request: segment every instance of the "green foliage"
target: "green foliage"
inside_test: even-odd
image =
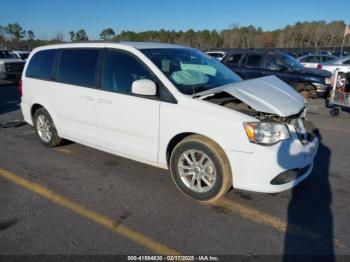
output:
[[[22,29],[22,27],[17,23],[15,23],[11,24],[11,23],[4,27],[4,31],[11,36],[12,41],[18,41],[22,39],[25,35],[26,31]]]
[[[108,40],[115,36],[115,33],[113,29],[111,28],[106,28],[108,29],[104,29],[100,34],[100,38],[103,40]]]
[[[213,30],[211,31],[206,29],[197,31],[190,29],[186,31],[162,30],[150,30],[142,32],[124,31],[116,35],[112,28],[103,29],[100,34],[100,40],[106,40],[143,41],[161,42],[185,45],[205,50],[219,48],[290,48],[310,48],[317,49],[323,47],[333,48],[341,46],[345,27],[344,21],[335,21],[328,23],[324,21],[313,21],[309,22],[298,22],[293,25],[289,25],[282,29],[271,31],[263,31],[262,27],[248,26],[241,26],[238,24],[233,24],[228,28],[221,31]],[[44,40],[36,39],[33,30],[26,31],[17,23],[0,26],[0,46],[11,46],[32,48],[41,45],[52,43],[58,43],[64,41],[64,36],[62,32],[57,32],[55,37],[50,40]],[[69,34],[71,42],[84,41],[88,41],[89,39],[85,30],[81,29],[78,31],[70,31]],[[350,46],[350,36],[345,37],[345,46]]]
[[[69,32],[71,41],[73,42],[77,41],[75,42],[84,41],[88,41],[89,39],[85,30],[84,29],[80,29],[80,30],[76,32],[72,31]]]

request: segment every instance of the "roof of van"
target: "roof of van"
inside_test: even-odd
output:
[[[191,48],[189,47],[178,45],[165,43],[153,42],[144,42],[122,41],[89,41],[87,42],[78,42],[66,43],[50,45],[40,47],[39,49],[44,49],[68,47],[100,47],[104,45],[109,46],[114,46],[112,45],[121,46],[127,46],[132,47],[138,49],[144,49],[171,48]]]
[[[119,43],[119,44],[131,46],[138,49],[143,49],[162,48],[189,48],[184,46],[178,45],[165,43],[153,42],[140,42],[126,41],[122,41],[117,43]]]

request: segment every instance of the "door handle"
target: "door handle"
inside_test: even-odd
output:
[[[100,103],[106,104],[110,104],[113,102],[111,100],[99,98],[98,101]]]

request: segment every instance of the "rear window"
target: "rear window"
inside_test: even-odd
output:
[[[92,87],[92,86],[96,86],[96,73],[97,61],[99,53],[99,49],[64,49],[62,52],[59,68],[58,77],[58,81],[69,84],[76,85]]]
[[[249,55],[247,59],[247,61],[246,66],[253,67],[260,67],[262,59],[262,56],[260,55]]]
[[[53,75],[53,68],[55,56],[57,52],[57,50],[52,49],[54,50],[45,50],[37,52],[31,59],[27,68],[26,72],[26,76],[29,77],[44,79],[51,79]]]

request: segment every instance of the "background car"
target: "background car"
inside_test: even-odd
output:
[[[26,61],[29,56],[30,52],[28,51],[13,51],[13,53],[15,53],[18,57],[19,58],[24,61]]]
[[[271,75],[275,75],[292,86],[305,97],[309,97],[316,98],[317,96],[324,97],[327,92],[332,74],[328,71],[317,69],[306,68],[297,60],[285,53],[278,51],[254,50],[238,50],[228,54],[223,60],[222,62],[232,70],[238,74],[244,79],[256,78]]]
[[[339,70],[338,77],[338,82],[342,85],[346,84],[347,81],[346,74],[350,72],[350,56],[346,56],[346,57],[335,59],[337,60],[333,60],[330,62],[319,64],[318,68],[321,68],[328,71],[332,73],[336,70]]]
[[[306,67],[314,68],[318,68],[319,64],[326,62],[334,61],[335,60],[339,58],[337,57],[332,55],[326,54],[308,54],[310,55],[305,55],[297,58],[298,61]]]
[[[225,56],[226,56],[227,52],[223,51],[209,51],[205,53],[213,57],[214,57],[220,61],[222,61]]]
[[[17,55],[10,50],[2,49],[0,49],[0,81],[3,80],[14,80],[16,81],[20,79],[24,66],[25,63],[20,59],[19,59]]]

